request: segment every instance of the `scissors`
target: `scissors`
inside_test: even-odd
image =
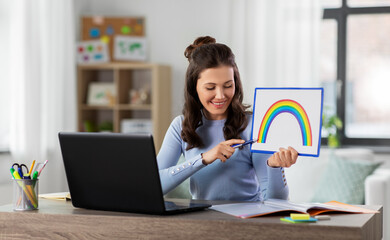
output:
[[[30,179],[30,177],[28,173],[29,173],[29,171],[28,167],[24,164],[21,164],[15,163],[12,165],[12,169],[13,168],[17,171],[18,171],[19,174],[21,178],[26,179]],[[23,173],[23,166],[25,169],[27,174],[25,176]],[[17,169],[14,168],[14,166],[17,166]]]

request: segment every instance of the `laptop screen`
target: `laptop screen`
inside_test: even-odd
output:
[[[73,205],[77,207],[105,210],[150,213],[163,213],[165,209],[163,195],[161,187],[153,140],[152,136],[147,134],[94,133],[68,133],[60,132],[59,137],[66,175]]]

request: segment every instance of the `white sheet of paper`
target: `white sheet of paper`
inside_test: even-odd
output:
[[[298,151],[299,155],[319,157],[321,136],[323,98],[323,88],[256,88],[255,93],[252,128],[252,139],[260,139],[251,145],[251,152],[256,152],[275,153],[281,147],[287,148],[289,146],[293,147]]]

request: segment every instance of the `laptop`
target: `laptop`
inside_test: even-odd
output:
[[[154,214],[163,215],[204,209],[212,205],[192,203],[189,199],[187,203],[166,202],[163,197],[152,134],[93,133],[77,132],[71,133],[59,132],[59,138],[65,170],[73,207],[101,210]]]

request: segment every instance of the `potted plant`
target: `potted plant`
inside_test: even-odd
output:
[[[341,120],[337,115],[333,114],[328,114],[324,113],[322,119],[322,126],[328,135],[328,146],[331,148],[336,148],[340,146],[340,141],[338,133],[338,130],[342,128],[343,124]]]
[[[100,132],[112,132],[113,130],[113,123],[109,121],[105,121],[101,123],[101,125],[100,123],[98,127]]]

